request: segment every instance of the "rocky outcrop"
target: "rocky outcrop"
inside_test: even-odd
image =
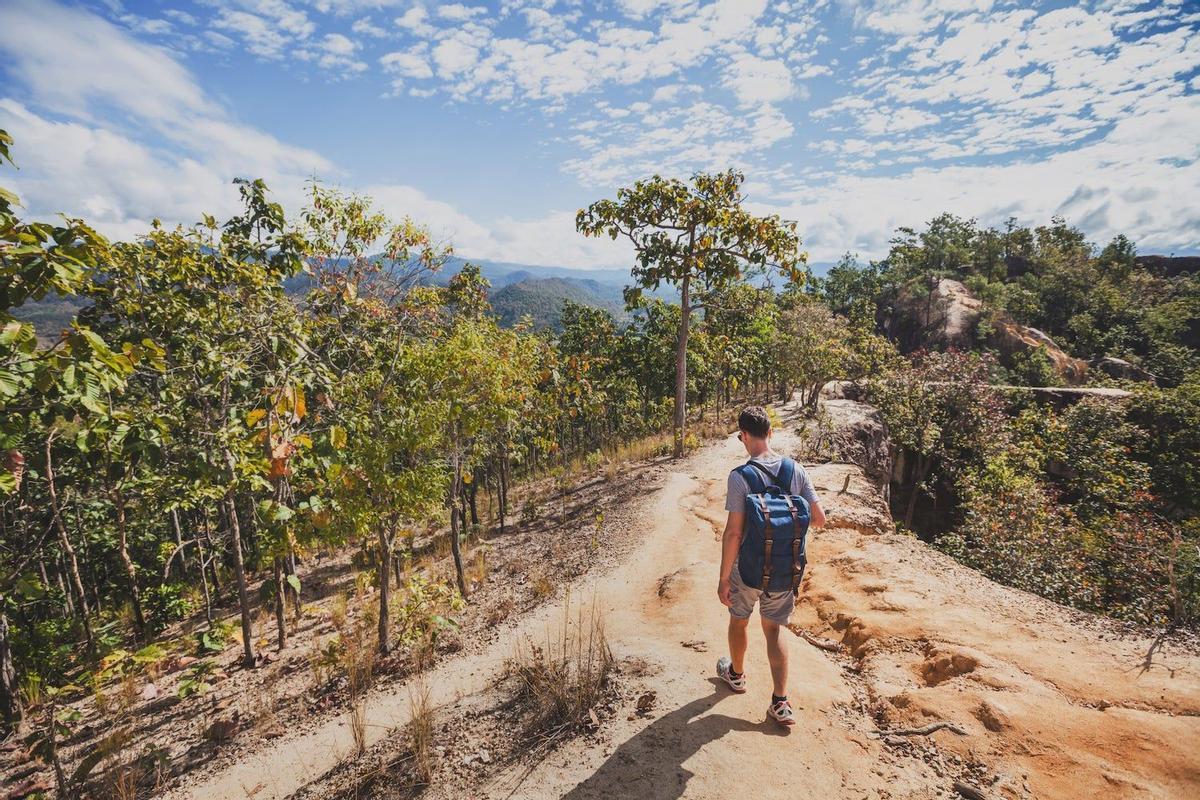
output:
[[[860,467],[869,479],[881,488],[886,490],[892,469],[891,464],[890,444],[885,425],[879,412],[873,407],[865,403],[850,399],[826,399],[821,406],[835,431],[831,434],[830,451],[837,460],[848,462]]]
[[[927,294],[902,293],[897,300],[892,318],[887,323],[889,335],[904,351],[926,348],[933,349],[969,349],[974,342],[976,329],[984,311],[984,305],[962,282],[942,277]]]
[[[1092,369],[1103,373],[1112,377],[1127,380],[1152,383],[1156,382],[1156,377],[1145,369],[1126,360],[1110,356],[1099,357],[1089,362]]]
[[[1059,375],[1070,385],[1080,385],[1086,381],[1089,370],[1088,362],[1070,356],[1057,345],[1050,337],[1040,330],[1017,323],[1002,313],[993,323],[994,332],[988,342],[998,349],[1003,356],[1010,359],[1019,354],[1026,354],[1041,348]]]
[[[1044,332],[1017,322],[1005,313],[990,311],[962,282],[942,277],[926,295],[903,292],[897,300],[892,317],[886,322],[889,335],[905,353],[922,348],[940,350],[951,348],[971,349],[977,344],[980,322],[989,317],[991,332],[985,342],[1000,351],[1003,359],[1010,362],[1014,357],[1042,349],[1064,382],[1070,385],[1079,385],[1086,381],[1089,370],[1088,363],[1067,354]]]

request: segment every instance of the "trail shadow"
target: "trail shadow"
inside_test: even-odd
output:
[[[641,800],[675,800],[682,796],[693,774],[682,765],[706,745],[721,738],[731,731],[757,731],[765,735],[788,736],[788,730],[773,723],[766,716],[759,722],[717,714],[705,714],[730,693],[713,677],[714,692],[663,716],[620,746],[598,770],[565,795],[563,800],[583,800],[593,798],[629,797]]]

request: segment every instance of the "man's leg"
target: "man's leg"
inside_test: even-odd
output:
[[[787,694],[788,666],[788,659],[787,648],[780,639],[781,629],[780,625],[761,616],[761,623],[766,641],[768,658],[774,686],[773,691],[774,695],[784,698]],[[743,652],[745,647],[745,627],[742,631]],[[733,639],[733,630],[731,625],[730,634],[731,650]],[[735,668],[739,662],[735,659]]]
[[[731,615],[729,619],[728,634],[729,651],[733,671],[740,674],[744,672],[744,659],[748,644],[747,628],[749,620],[736,617]]]

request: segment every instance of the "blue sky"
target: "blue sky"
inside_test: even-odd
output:
[[[235,176],[263,176],[290,210],[298,210],[310,177],[371,195],[389,214],[425,222],[467,257],[578,267],[625,266],[629,253],[622,244],[584,239],[573,231],[574,211],[640,177],[736,167],[745,171],[752,208],[795,219],[813,261],[831,261],[847,250],[878,258],[898,225],[917,226],[945,209],[995,225],[1010,216],[1035,225],[1061,213],[1100,243],[1124,231],[1146,252],[1200,253],[1200,4],[1193,2],[1004,2],[1000,0],[611,0],[507,0],[481,4],[372,0],[211,0],[168,2],[0,0],[0,126],[14,134],[19,171],[3,174],[33,215],[78,213],[114,237],[135,237],[156,216],[171,224],[233,211]]]

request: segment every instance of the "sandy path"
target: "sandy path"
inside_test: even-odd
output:
[[[652,718],[609,722],[603,743],[579,738],[535,765],[502,773],[485,789],[487,796],[530,798],[716,798],[729,796],[855,798],[923,798],[953,796],[952,780],[965,777],[993,797],[1185,797],[1200,793],[1200,664],[1191,656],[1167,649],[1142,668],[1150,642],[1117,637],[1107,625],[999,586],[906,537],[864,532],[864,507],[878,503],[876,492],[855,466],[825,465],[809,470],[836,525],[811,539],[809,575],[795,621],[816,633],[845,643],[843,654],[831,654],[788,636],[797,727],[785,733],[764,718],[770,687],[760,631],[752,624],[749,664],[750,692],[739,697],[722,690],[711,678],[716,657],[724,650],[726,612],[714,597],[725,475],[745,454],[733,437],[705,448],[670,472],[664,488],[644,500],[645,538],[617,570],[585,578],[573,592],[604,607],[610,639],[618,656],[643,660],[651,669],[644,682],[658,693]],[[337,764],[351,749],[345,716],[273,743],[173,798],[283,798]],[[520,633],[538,634],[562,613],[561,600],[529,616],[480,655],[446,661],[431,673],[434,703],[447,704],[486,688]],[[403,687],[371,696],[367,709],[370,741],[408,720],[408,691]],[[935,719],[952,720],[968,731],[966,737],[945,731],[888,745],[872,735],[877,728],[924,724]],[[680,646],[691,639],[709,643],[705,654]],[[659,597],[659,579],[674,574],[667,595]],[[792,443],[785,429],[775,443],[786,453]]]

